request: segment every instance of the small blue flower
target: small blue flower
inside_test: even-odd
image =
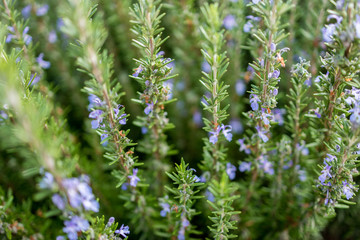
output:
[[[46,69],[50,68],[51,65],[50,62],[43,60],[44,55],[42,52],[36,59],[37,63],[39,64],[41,68]]]
[[[78,238],[78,232],[82,232],[88,230],[88,229],[90,226],[89,222],[81,217],[77,216],[73,216],[70,220],[64,222],[65,226],[63,229],[63,233],[67,233],[69,239],[72,240],[77,240]]]
[[[355,20],[354,25],[356,32],[356,36],[359,40],[360,38],[360,15],[356,15],[356,22]]]
[[[265,174],[266,173],[272,175],[274,174],[273,164],[270,162],[269,162],[265,156],[262,156],[260,161],[259,168],[263,170]]]
[[[52,200],[55,205],[58,209],[63,210],[65,209],[66,203],[64,199],[58,194],[54,194],[52,197]]]
[[[262,130],[260,126],[256,126],[256,129],[258,133],[258,136],[264,141],[262,142],[266,142],[270,139],[266,136],[267,131],[263,129]]]
[[[195,125],[199,127],[200,126],[203,124],[202,120],[202,116],[200,112],[197,110],[196,110],[193,115],[193,121],[195,124]]]
[[[49,5],[47,4],[45,4],[43,5],[38,8],[37,7],[36,14],[38,16],[43,16],[47,13],[49,9]]]
[[[138,77],[139,75],[143,70],[143,69],[140,65],[138,68],[134,69],[136,71],[132,74],[134,77]]]
[[[226,172],[228,175],[230,180],[233,180],[235,178],[236,174],[236,167],[230,163],[227,163],[226,168]]]
[[[259,108],[259,104],[257,103],[261,102],[261,101],[257,95],[256,94],[252,94],[251,93],[250,98],[251,107],[253,111],[257,111]]]
[[[243,31],[246,33],[250,32],[251,30],[254,26],[251,21],[247,21],[244,25],[243,27]]]
[[[115,218],[114,217],[110,217],[107,224],[106,223],[106,227],[108,227],[112,226],[115,221]]]
[[[251,169],[251,162],[242,162],[239,166],[239,171],[241,172],[250,171]]]
[[[53,44],[54,43],[57,41],[57,35],[55,30],[54,30],[50,31],[50,32],[48,36],[48,41]]]
[[[360,106],[358,105],[357,105],[352,109],[348,111],[353,114],[350,117],[350,121],[354,127],[354,128],[358,128],[360,125]]]
[[[336,30],[336,25],[334,24],[330,24],[322,28],[323,40],[325,42],[332,42],[332,37],[334,34]]]
[[[215,130],[213,131],[208,132],[212,135],[209,138],[209,142],[213,144],[214,144],[218,141],[218,137],[221,130],[221,127],[217,126]]]
[[[97,129],[99,127],[101,122],[102,122],[103,118],[102,116],[103,112],[102,110],[94,110],[89,114],[89,118],[96,119],[91,122],[91,124],[93,129]]]
[[[243,126],[240,120],[236,118],[232,118],[234,119],[231,119],[229,123],[232,127],[233,131],[238,134],[242,133],[243,131]]]
[[[275,108],[273,111],[273,115],[274,113],[273,117],[274,121],[278,123],[281,127],[284,123],[284,117],[283,117],[286,112],[286,110],[284,109]]]
[[[239,79],[240,80],[237,80],[235,87],[237,95],[239,96],[243,96],[245,94],[246,90],[246,85],[244,81]]]
[[[54,184],[54,178],[52,174],[48,172],[45,172],[44,177],[39,184],[39,187],[42,189],[52,189]]]
[[[152,111],[153,113],[154,107],[154,103],[146,103],[147,107],[144,109],[144,113],[147,115],[149,115]]]
[[[230,30],[237,26],[236,20],[235,16],[234,16],[230,14],[228,15],[224,18],[223,23],[224,27],[228,30]]]
[[[32,7],[30,3],[29,5],[25,6],[22,10],[21,12],[23,17],[25,18],[23,19],[26,19],[30,17]]]
[[[240,147],[239,151],[243,151],[247,154],[250,154],[251,152],[250,147],[249,149],[248,145],[245,144],[245,139],[239,139],[238,142],[240,146]]]
[[[215,200],[215,198],[213,194],[208,190],[206,190],[205,195],[208,201],[209,199],[210,202],[214,202]]]
[[[211,67],[209,63],[205,60],[204,60],[202,64],[202,68],[201,66],[203,72],[208,73],[211,71]]]
[[[119,228],[121,229],[116,230],[115,233],[120,235],[125,238],[127,237],[126,235],[130,234],[130,231],[128,226],[124,226],[124,224],[121,224],[123,225]]]
[[[343,192],[347,199],[348,200],[352,198],[354,194],[352,190],[353,186],[346,181],[348,180],[345,180],[341,183],[343,183]]]
[[[162,208],[161,212],[160,210],[160,214],[163,218],[164,217],[168,214],[166,213],[169,213],[171,212],[170,205],[167,203],[160,203],[160,205]]]
[[[223,134],[227,140],[228,141],[230,142],[232,140],[232,136],[233,136],[231,132],[232,128],[232,126],[230,125],[223,125],[223,123],[221,127]]]
[[[138,169],[139,168],[134,168],[133,171],[133,175],[128,176],[128,177],[130,180],[130,186],[136,187],[137,183],[141,180],[137,177]]]

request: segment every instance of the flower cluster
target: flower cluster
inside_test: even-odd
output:
[[[209,142],[213,144],[215,144],[218,140],[218,138],[220,134],[221,131],[229,143],[232,139],[232,132],[231,134],[232,126],[230,125],[226,125],[222,124],[221,126],[217,126],[215,130],[214,131],[210,131],[211,136],[209,138]]]
[[[78,233],[83,232],[88,230],[90,226],[88,220],[83,217],[86,212],[99,212],[99,204],[95,198],[89,185],[90,183],[89,177],[84,175],[78,178],[68,178],[62,179],[59,183],[59,179],[55,182],[54,176],[50,172],[45,172],[42,180],[40,181],[39,186],[42,189],[48,189],[52,191],[59,191],[59,193],[54,193],[52,197],[52,201],[57,208],[62,211],[67,220],[63,221],[65,226],[63,230],[67,235],[70,240],[74,240],[78,239]]]

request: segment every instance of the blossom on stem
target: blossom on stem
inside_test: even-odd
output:
[[[235,178],[236,174],[236,167],[230,163],[227,163],[226,168],[226,172],[228,175],[230,180],[233,180]]]
[[[130,186],[136,187],[136,186],[138,182],[139,180],[140,182],[140,178],[137,177],[138,169],[139,168],[134,168],[133,171],[133,175],[128,176],[128,177],[130,180]]]

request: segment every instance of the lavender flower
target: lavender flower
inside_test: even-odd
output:
[[[264,173],[266,173],[272,175],[274,174],[273,164],[267,160],[266,156],[262,156],[260,161],[259,168],[262,169],[263,169]]]
[[[356,36],[359,40],[360,38],[360,15],[356,15],[356,22],[355,20],[354,25],[356,33]]]
[[[54,43],[57,41],[57,35],[55,30],[54,30],[50,31],[50,32],[48,36],[48,41],[53,44]]]
[[[30,17],[32,7],[30,3],[29,5],[25,6],[22,10],[21,12],[23,17],[25,18],[23,19],[26,19]]]
[[[103,111],[101,110],[96,110],[92,111],[89,115],[89,118],[96,119],[92,121],[91,120],[91,124],[93,129],[97,129],[100,125],[101,122],[102,124],[103,116],[102,118]]]
[[[170,205],[167,203],[160,203],[160,205],[162,208],[161,212],[160,210],[160,214],[163,218],[164,217],[168,214],[166,213],[170,213],[171,209],[170,210]]]
[[[138,77],[139,75],[143,70],[143,69],[140,65],[138,68],[134,69],[136,71],[132,74],[134,77]]]
[[[29,30],[29,28],[30,27],[26,26],[23,31],[22,36],[23,40],[25,44],[25,45],[29,45],[31,43],[32,39],[32,37],[31,36],[27,34]],[[6,42],[7,43],[11,42],[11,40],[15,38],[16,39],[15,29],[12,27],[8,27],[8,29],[10,32],[11,33],[7,35]]]
[[[246,33],[250,32],[251,30],[254,26],[251,21],[247,21],[244,25],[243,27],[243,31]]]
[[[257,111],[259,108],[259,104],[257,103],[261,102],[258,96],[254,94],[252,94],[251,93],[250,98],[251,107],[253,111]]]
[[[224,27],[228,30],[230,30],[237,26],[236,20],[235,16],[234,16],[230,14],[231,15],[228,15],[224,18],[223,23]]]
[[[347,199],[348,200],[353,197],[354,194],[352,190],[353,186],[346,181],[348,180],[345,180],[342,182],[343,186],[343,192]]]
[[[239,79],[240,80],[237,80],[235,87],[237,95],[239,96],[243,96],[245,93],[246,89],[246,85],[244,81]]]
[[[239,166],[239,171],[241,172],[250,171],[251,169],[251,162],[242,162]]]
[[[214,202],[215,200],[215,198],[213,194],[208,190],[206,190],[205,193],[205,195],[208,201],[209,200],[210,202]]]
[[[230,163],[227,163],[226,168],[226,172],[228,175],[230,180],[233,180],[235,178],[236,174],[236,167]]]
[[[256,126],[256,129],[258,133],[258,136],[261,138],[263,142],[267,142],[269,139],[266,135],[267,131],[263,129],[259,126]]]
[[[63,210],[65,209],[66,203],[64,199],[58,194],[54,194],[52,197],[52,200],[55,205],[58,209]]]
[[[111,225],[115,222],[115,218],[114,217],[110,217],[107,224],[106,223],[106,227],[108,227],[113,226]]]
[[[72,240],[77,240],[78,238],[78,232],[82,232],[88,230],[88,229],[90,226],[88,221],[78,216],[74,216],[69,220],[64,222],[65,226],[63,229],[63,232],[67,234],[69,239]]]
[[[36,15],[39,16],[43,16],[48,12],[49,6],[48,4],[45,4],[41,6],[36,10]]]
[[[322,28],[323,40],[325,42],[332,42],[332,37],[334,34],[336,30],[336,25],[334,24],[330,24]]]
[[[128,237],[125,235],[130,234],[130,231],[128,226],[124,226],[124,224],[121,224],[123,225],[119,228],[121,229],[116,230],[115,233],[120,235],[125,238]]]
[[[250,148],[246,145],[245,144],[245,139],[239,139],[238,142],[240,146],[240,147],[239,151],[243,151],[247,154],[250,154],[251,152]]]
[[[230,120],[229,124],[230,124],[232,128],[235,133],[239,134],[243,132],[243,126],[240,120],[236,118],[234,118]]]
[[[37,63],[39,64],[41,68],[46,69],[50,68],[51,65],[50,62],[43,60],[44,55],[42,52],[36,59]]]
[[[211,67],[209,63],[205,60],[204,60],[202,64],[202,71],[203,71],[207,73],[209,73],[211,71]]]
[[[232,128],[232,126],[230,125],[223,125],[223,123],[221,127],[223,134],[227,140],[228,141],[230,142],[232,140],[232,136],[233,136],[231,132]]]
[[[210,143],[214,144],[218,141],[218,137],[221,130],[221,127],[217,126],[215,131],[210,131],[211,136],[209,138]]]
[[[139,181],[141,180],[137,177],[138,169],[139,168],[134,168],[133,171],[133,175],[128,176],[128,177],[130,180],[130,186],[136,187],[138,181]]]
[[[146,103],[147,106],[144,110],[145,114],[148,115],[152,112],[153,112],[154,108],[154,103]]]
[[[352,109],[348,111],[351,113],[353,114],[350,116],[350,121],[352,124],[354,128],[358,128],[360,125],[360,105],[357,105]]]
[[[281,127],[284,123],[284,119],[283,117],[286,112],[286,110],[285,109],[281,109],[275,108],[273,111],[273,117],[274,121],[278,123]]]
[[[45,172],[44,176],[40,183],[39,182],[39,187],[42,189],[52,189],[54,185],[54,178],[52,174],[48,172]]]

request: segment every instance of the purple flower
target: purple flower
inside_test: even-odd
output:
[[[52,189],[54,184],[54,178],[52,174],[48,172],[45,172],[43,179],[40,181],[39,186],[42,189]]]
[[[330,169],[333,167],[326,164],[324,167],[324,169],[320,172],[322,173],[318,178],[318,179],[322,185],[324,185],[326,180],[329,178],[332,178],[332,176],[330,172]]]
[[[280,71],[278,70],[274,70],[274,72],[268,74],[268,78],[270,79],[273,78],[277,79],[280,75]]]
[[[243,151],[247,154],[250,154],[251,152],[250,148],[244,143],[245,141],[245,139],[239,139],[238,142],[240,146],[240,147],[239,151]]]
[[[246,33],[250,32],[251,30],[254,26],[251,21],[247,21],[244,25],[243,27],[243,31]]]
[[[267,110],[262,108],[262,112],[260,118],[263,121],[264,125],[270,125],[270,119],[271,121],[273,116],[272,115],[267,113]]]
[[[30,17],[32,7],[30,3],[29,5],[25,6],[22,10],[21,12],[25,20],[26,19]]]
[[[115,222],[115,218],[114,217],[110,217],[107,224],[106,223],[106,227],[108,227],[113,226],[111,225]]]
[[[330,201],[330,204],[333,204],[334,203],[333,198],[332,200],[329,196],[329,190],[327,190],[327,193],[325,201],[325,205],[327,205]]]
[[[232,136],[233,136],[231,132],[232,128],[232,126],[230,125],[223,125],[223,123],[221,127],[223,134],[227,140],[228,141],[230,142],[232,140]]]
[[[137,177],[138,169],[139,168],[134,168],[133,171],[133,175],[128,176],[128,177],[130,180],[130,186],[136,187],[138,181],[139,181],[141,180]]]
[[[354,128],[358,128],[360,125],[360,105],[357,105],[352,109],[348,111],[351,113],[353,114],[350,116],[350,121],[354,127]]]
[[[56,239],[57,240],[66,240],[65,237],[61,236],[57,236]]]
[[[263,169],[264,173],[266,173],[272,175],[274,174],[274,171],[272,163],[267,160],[266,157],[265,158],[264,155],[260,161],[259,168],[262,169]]]
[[[227,163],[226,168],[226,172],[228,175],[230,180],[233,180],[235,178],[236,174],[236,167],[230,163]]]
[[[261,101],[257,95],[253,94],[252,95],[251,93],[250,98],[251,107],[253,111],[257,111],[259,109],[259,105],[258,102],[262,102]]]
[[[240,80],[237,80],[235,87],[237,95],[239,96],[243,96],[245,93],[246,89],[246,85],[244,81],[239,79]]]
[[[343,18],[344,17],[340,16],[334,14],[330,14],[327,18],[328,23],[331,19],[335,19],[336,21],[336,25],[338,25],[342,22]]]
[[[205,195],[208,201],[209,199],[210,202],[214,202],[215,200],[215,198],[213,194],[208,190],[206,190]]]
[[[162,208],[161,212],[160,210],[160,214],[163,218],[164,217],[168,214],[166,213],[170,213],[171,209],[170,210],[170,205],[167,203],[160,203],[160,205]]]
[[[26,26],[23,31],[22,37],[25,44],[25,45],[29,45],[31,43],[32,39],[32,37],[31,36],[27,34],[29,30],[29,28],[30,27]],[[7,35],[6,42],[7,43],[12,42],[10,41],[14,38],[16,39],[15,29],[12,27],[8,27],[8,29],[10,32],[11,33]]]
[[[284,123],[284,119],[283,116],[286,112],[286,110],[285,109],[281,109],[275,108],[273,111],[274,116],[272,117],[274,117],[274,121],[278,123],[281,127]]]
[[[330,24],[322,28],[323,40],[325,42],[332,42],[332,37],[334,34],[336,30],[336,25],[334,24]]]
[[[201,113],[197,110],[196,110],[193,115],[193,122],[194,122],[196,126],[201,126],[202,124],[202,117]]]
[[[147,107],[144,109],[144,113],[147,115],[149,115],[152,111],[153,113],[154,107],[154,103],[146,103]]]
[[[124,224],[121,224],[123,225],[119,228],[121,229],[116,230],[115,233],[120,235],[125,238],[127,237],[126,234],[130,234],[129,228],[128,226],[124,226]]]
[[[39,75],[31,74],[30,79],[31,84],[30,85],[32,86],[39,82],[41,78]]]
[[[211,67],[209,63],[205,60],[204,60],[202,64],[202,68],[201,66],[203,72],[208,73],[211,71]]]
[[[267,131],[263,129],[262,130],[260,126],[256,126],[256,129],[258,133],[258,136],[263,140],[261,141],[266,142],[270,139],[266,136]]]
[[[37,63],[39,64],[41,68],[46,69],[50,68],[51,65],[50,62],[43,60],[44,55],[42,52],[36,59]]]
[[[48,41],[51,43],[55,43],[57,40],[57,35],[55,30],[54,30],[50,31],[50,32],[48,36]]]
[[[77,240],[78,238],[78,232],[82,232],[88,230],[88,229],[90,226],[88,221],[78,216],[74,216],[69,220],[64,222],[65,226],[63,229],[63,233],[67,233],[69,239],[72,240]]]
[[[231,119],[229,123],[232,127],[233,131],[238,134],[242,133],[243,131],[243,126],[240,120],[236,118],[232,118],[234,119]]]
[[[305,145],[305,143],[302,143],[301,146],[298,142],[296,145],[297,150],[303,155],[306,156],[309,154],[309,150]]]
[[[108,138],[109,135],[105,133],[101,135],[101,142],[103,142],[102,145],[106,146],[108,142],[109,141],[103,141],[107,138]]]
[[[251,162],[242,162],[239,166],[239,171],[241,172],[250,171],[251,169]]]
[[[103,115],[103,111],[101,110],[94,110],[89,114],[89,118],[96,119],[91,122],[91,124],[93,129],[97,129],[102,121],[103,120],[102,113]]]
[[[348,183],[347,184],[347,180],[345,180],[341,183],[343,183],[343,192],[347,199],[348,200],[353,197],[354,194],[352,190],[353,186]]]
[[[101,100],[96,95],[92,94],[91,93],[88,97],[89,103],[88,108],[89,112],[92,108],[96,107],[100,107],[102,104]]]
[[[43,16],[48,12],[49,6],[48,4],[45,4],[41,6],[36,10],[36,15],[39,16]]]
[[[275,43],[271,43],[270,48],[271,51],[274,52],[276,51],[276,44]]]
[[[311,87],[312,83],[312,79],[310,78],[308,78],[308,79],[304,81],[304,83],[307,87]]]
[[[56,207],[61,210],[64,210],[66,205],[65,201],[59,194],[55,194],[52,196],[52,200]]]
[[[138,77],[139,75],[143,70],[143,69],[140,65],[138,68],[134,69],[136,71],[132,74],[134,77]]]
[[[215,131],[210,131],[211,136],[209,138],[209,142],[213,144],[214,144],[218,141],[218,137],[221,130],[221,127],[217,126]]]
[[[228,15],[224,18],[223,23],[224,27],[228,30],[230,30],[237,26],[236,20],[235,16],[234,16],[230,14]]]
[[[356,36],[359,40],[360,38],[360,15],[356,15],[356,22],[355,20],[354,25],[356,32]]]

